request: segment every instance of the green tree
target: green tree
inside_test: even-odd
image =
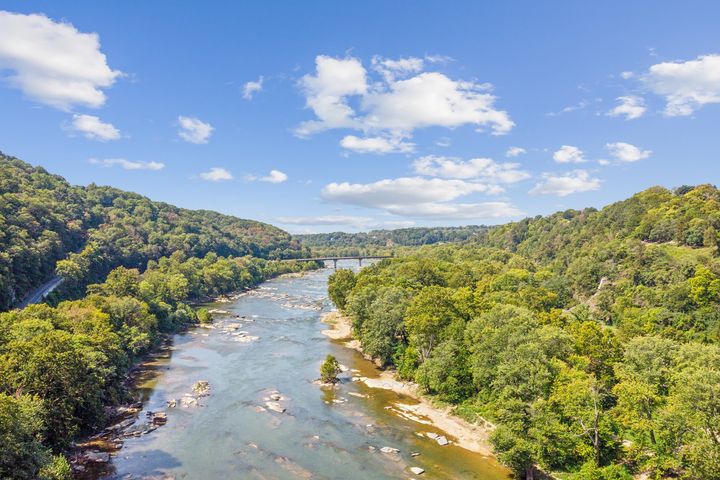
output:
[[[339,363],[336,358],[332,354],[328,354],[325,359],[320,368],[321,380],[324,383],[331,383],[333,384],[339,382],[338,376],[341,371]]]
[[[342,311],[344,311],[346,307],[349,295],[356,283],[355,275],[351,269],[339,269],[328,277],[328,294],[332,302]]]

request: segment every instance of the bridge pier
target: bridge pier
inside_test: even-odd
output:
[[[362,267],[362,264],[363,258],[361,257],[358,258],[359,262],[359,266]]]
[[[338,260],[337,259],[333,259],[334,266],[334,270],[337,270],[337,264]]]

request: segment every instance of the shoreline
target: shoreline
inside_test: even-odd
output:
[[[410,382],[405,382],[398,380],[393,372],[388,370],[381,370],[377,368],[378,378],[356,377],[367,386],[371,388],[388,390],[398,394],[409,397],[416,401],[414,405],[401,402],[396,402],[392,405],[398,410],[398,414],[417,423],[434,427],[445,432],[454,444],[469,451],[488,457],[496,458],[489,439],[493,426],[489,424],[483,426],[471,423],[453,414],[452,407],[439,407],[433,404],[427,397],[420,393],[418,385]],[[346,347],[357,351],[367,360],[378,366],[372,360],[362,352],[360,342],[353,338],[350,320],[338,311],[325,313],[320,320],[331,327],[320,332],[331,339],[340,342]]]
[[[162,333],[158,338],[158,342],[140,357],[126,372],[123,387],[126,397],[119,405],[105,406],[107,417],[105,424],[93,432],[79,437],[73,441],[65,454],[73,470],[73,477],[82,480],[104,478],[111,474],[112,457],[123,448],[125,435],[137,420],[147,400],[141,393],[143,383],[150,381],[160,373],[158,369],[159,361],[170,356],[174,348],[174,336],[187,333],[195,329],[209,328],[201,323],[188,323],[175,331]],[[269,281],[281,278],[298,278],[306,275],[309,271],[290,272],[270,277],[251,287],[222,294],[189,300],[188,304],[195,308],[211,304],[223,304],[235,301],[242,295],[259,287]],[[213,324],[217,315],[213,314]],[[143,433],[150,433],[155,428]]]

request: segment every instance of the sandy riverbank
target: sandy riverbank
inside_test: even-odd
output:
[[[391,371],[384,371],[378,370],[378,377],[374,378],[364,377],[359,377],[359,381],[365,383],[368,387],[389,390],[416,400],[416,404],[395,403],[393,407],[399,415],[408,418],[421,424],[430,425],[442,431],[457,445],[470,451],[487,456],[493,455],[489,437],[492,425],[483,426],[470,423],[452,414],[450,407],[439,407],[433,404],[419,392],[419,387],[415,383],[399,381]],[[358,340],[352,338],[352,332],[350,320],[337,311],[324,314],[322,321],[332,327],[321,332],[333,340],[343,341],[346,347],[354,349],[362,353]]]

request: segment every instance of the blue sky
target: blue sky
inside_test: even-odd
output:
[[[718,182],[720,139],[720,3],[714,1],[502,2],[172,2],[0,1],[0,150],[64,176],[74,184],[104,183],[188,208],[203,208],[273,223],[294,232],[347,231],[429,225],[494,224],[567,208],[600,207],[648,187]]]

